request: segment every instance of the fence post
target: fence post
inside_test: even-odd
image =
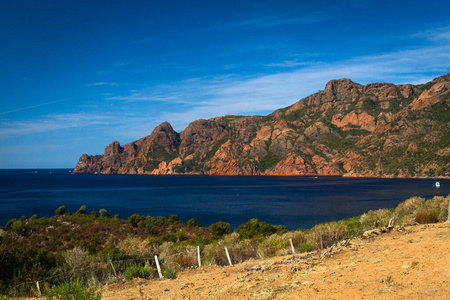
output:
[[[293,245],[292,238],[289,239],[290,243],[292,252],[292,254],[295,254],[295,250]]]
[[[201,247],[197,246],[198,258],[198,266],[201,267],[201,261],[200,252],[200,248]]]
[[[39,296],[40,298],[42,296],[40,288],[39,281],[37,281],[36,284]]]
[[[156,264],[159,277],[160,278],[164,277],[162,275],[160,266],[157,255],[155,255],[155,260]]]
[[[323,244],[322,233],[323,232],[319,231],[320,238],[321,250],[322,252],[323,248]]]
[[[448,213],[448,220],[446,221],[450,221],[450,204],[449,202]]]
[[[229,254],[227,247],[225,247],[225,251],[229,262],[229,265],[232,266],[232,264]]]
[[[116,271],[111,259],[110,258],[109,262],[113,270],[115,276],[118,281],[119,279],[119,278]]]
[[[394,215],[390,220],[388,226],[388,228],[392,227],[394,225],[395,217]]]

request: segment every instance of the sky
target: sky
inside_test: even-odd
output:
[[[330,79],[349,78],[360,84],[376,82],[409,83],[418,84],[427,82],[450,71],[450,1],[403,1],[389,0],[299,1],[233,0],[222,1],[150,0],[146,1],[44,0],[1,0],[0,6],[0,169],[17,168],[73,168],[82,154],[103,154],[105,146],[116,140],[123,145],[150,134],[154,127],[165,121],[169,122],[177,132],[182,132],[191,121],[224,115],[265,115],[323,89]]]

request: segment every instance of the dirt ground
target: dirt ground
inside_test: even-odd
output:
[[[208,266],[179,273],[178,279],[148,280],[137,279],[130,281],[104,286],[102,299],[314,299],[450,299],[450,222],[436,224],[420,225],[403,228],[395,228],[389,232],[363,239],[359,238],[322,251],[304,254],[291,255],[264,260],[251,260],[230,267]]]

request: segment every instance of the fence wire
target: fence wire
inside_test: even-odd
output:
[[[207,265],[216,265],[223,266],[230,265],[224,248],[227,247],[232,265],[252,258],[261,259],[277,256],[292,254],[292,250],[289,240],[285,240],[283,245],[274,246],[264,245],[256,243],[240,242],[228,244],[223,243],[207,245],[198,256],[197,247],[188,248],[183,251],[171,254],[161,253],[158,257],[159,262],[163,270],[169,270],[179,272],[187,269],[198,268],[200,264],[198,260],[200,258],[202,266]],[[116,282],[120,282],[124,280],[124,273],[130,266],[150,266],[155,270],[150,279],[157,279],[156,264],[154,257],[139,258],[111,261],[104,261],[92,263],[83,268],[72,268],[72,269],[54,276],[39,280],[39,283],[35,282],[27,282],[17,285],[8,292],[8,296],[14,297],[25,296],[38,296],[45,295],[49,291],[63,282],[75,280],[83,282],[86,286],[100,286]],[[299,251],[294,249],[295,253]]]

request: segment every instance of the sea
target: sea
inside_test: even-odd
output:
[[[66,205],[66,212],[75,212],[83,205],[87,206],[87,213],[104,209],[113,216],[118,214],[121,219],[126,219],[133,214],[168,217],[174,213],[184,222],[196,217],[198,225],[207,226],[219,221],[230,223],[232,230],[254,218],[272,225],[283,225],[291,230],[299,228],[310,228],[319,223],[353,217],[369,211],[384,208],[394,208],[401,202],[413,196],[428,198],[435,196],[446,196],[450,194],[450,180],[422,179],[356,178],[329,176],[211,176],[181,175],[161,176],[137,175],[74,174],[71,169],[18,169],[14,170],[0,170],[0,227],[13,218],[19,219],[22,215],[28,218],[35,214],[39,217],[49,217],[55,215],[55,211],[59,206]],[[436,180],[440,182],[440,187],[435,187]]]

